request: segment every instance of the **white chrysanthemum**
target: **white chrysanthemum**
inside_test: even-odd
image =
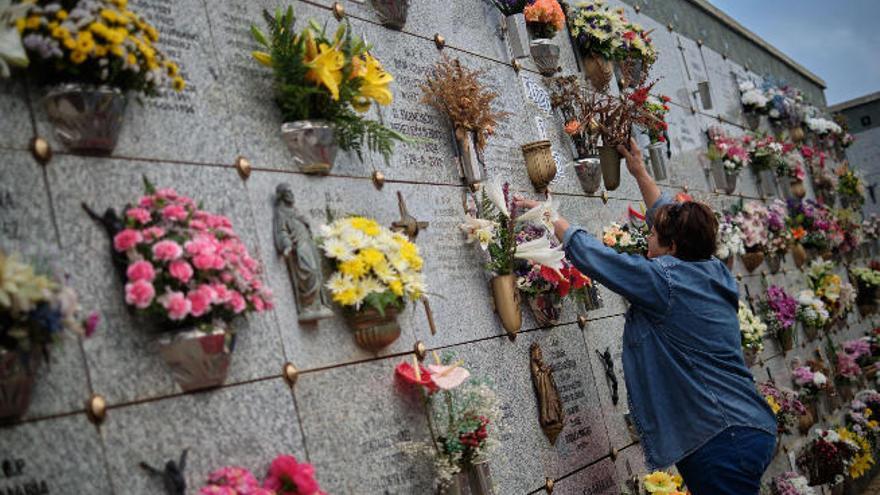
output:
[[[361,288],[367,295],[375,293],[380,294],[386,291],[387,287],[379,280],[373,277],[368,276],[359,282]]]
[[[827,382],[827,377],[823,373],[816,371],[818,372],[814,372],[813,377],[813,384],[819,387],[824,386]]]
[[[323,244],[322,247],[326,255],[330,258],[342,261],[348,261],[354,257],[354,251],[350,248],[341,240],[337,238],[332,237],[326,239]]]
[[[343,243],[345,243],[351,250],[357,250],[365,248],[369,241],[368,237],[363,233],[357,230],[351,229],[345,229],[340,236]]]
[[[334,272],[325,285],[334,294],[335,294],[354,288],[354,281],[350,276],[344,275],[338,272]]]

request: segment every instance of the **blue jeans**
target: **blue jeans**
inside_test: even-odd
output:
[[[676,466],[692,495],[758,495],[762,476],[771,461],[775,449],[776,437],[766,432],[753,428],[736,426],[727,428],[690,455],[678,462]]]

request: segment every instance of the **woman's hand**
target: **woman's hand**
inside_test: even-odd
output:
[[[514,195],[514,201],[513,199],[514,206],[521,209],[528,210],[532,209],[540,204],[540,202],[533,200],[527,199],[519,195]]]
[[[641,151],[635,139],[631,138],[628,144],[628,147],[623,145],[618,145],[617,150],[625,159],[629,173],[634,177],[638,179],[646,171]]]

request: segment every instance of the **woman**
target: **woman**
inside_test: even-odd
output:
[[[716,244],[717,221],[711,207],[695,202],[675,203],[662,193],[646,171],[638,147],[633,139],[628,147],[618,146],[649,208],[646,218],[651,231],[648,241],[648,257],[618,253],[578,227],[561,218],[554,222],[555,233],[563,242],[566,255],[578,269],[624,297],[632,304],[625,317],[623,364],[630,408],[649,467],[655,469],[675,464],[693,495],[758,495],[762,476],[775,450],[776,419],[772,411],[757,391],[741,352],[737,284],[723,263],[713,256]],[[518,198],[518,206],[530,208],[538,203]]]

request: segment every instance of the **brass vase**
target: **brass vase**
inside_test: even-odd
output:
[[[620,184],[621,175],[620,166],[621,157],[615,146],[611,145],[599,146],[600,165],[601,165],[604,184],[607,191],[612,191],[618,188]]]
[[[791,251],[794,262],[796,267],[799,268],[803,266],[807,259],[807,255],[806,251],[800,243],[796,242],[791,246]]]
[[[21,353],[0,350],[0,423],[11,421],[23,416],[27,411],[31,402],[32,392],[37,370],[39,366],[41,357],[39,352]]]
[[[780,330],[779,336],[780,344],[784,352],[791,351],[794,347],[795,338],[796,330],[796,325],[793,324],[787,328]]]
[[[521,147],[522,152],[524,156],[528,175],[534,187],[537,192],[546,192],[548,184],[555,178],[557,171],[556,164],[551,151],[551,144],[549,140],[544,140],[526,144]]]
[[[522,325],[522,317],[521,313],[519,292],[516,287],[516,276],[513,274],[494,276],[491,281],[491,285],[495,310],[499,316],[503,327],[512,341],[515,338]]]
[[[224,383],[231,359],[231,337],[223,326],[219,324],[205,329],[190,328],[161,335],[158,340],[160,354],[170,369],[176,382],[186,392],[220,386]]]
[[[359,347],[372,352],[377,352],[396,341],[402,332],[397,320],[398,310],[392,306],[387,306],[382,316],[375,308],[363,306],[361,310],[354,312],[348,312],[344,314],[346,322],[355,332],[355,341]]]
[[[448,484],[441,488],[439,492],[440,495],[494,495],[494,489],[488,462],[480,462],[480,463],[464,466],[462,470],[454,475]]]
[[[749,273],[753,272],[764,260],[764,253],[759,251],[757,252],[747,252],[741,256],[743,264]]]
[[[798,126],[791,128],[790,133],[791,140],[796,143],[799,143],[803,141],[805,137],[805,133],[802,126]]]
[[[790,183],[790,189],[793,196],[799,199],[803,199],[806,195],[806,189],[803,181],[799,180],[792,180]]]
[[[603,92],[607,90],[613,73],[612,63],[608,60],[604,59],[599,55],[590,53],[582,57],[582,64],[587,80],[595,91]]]

